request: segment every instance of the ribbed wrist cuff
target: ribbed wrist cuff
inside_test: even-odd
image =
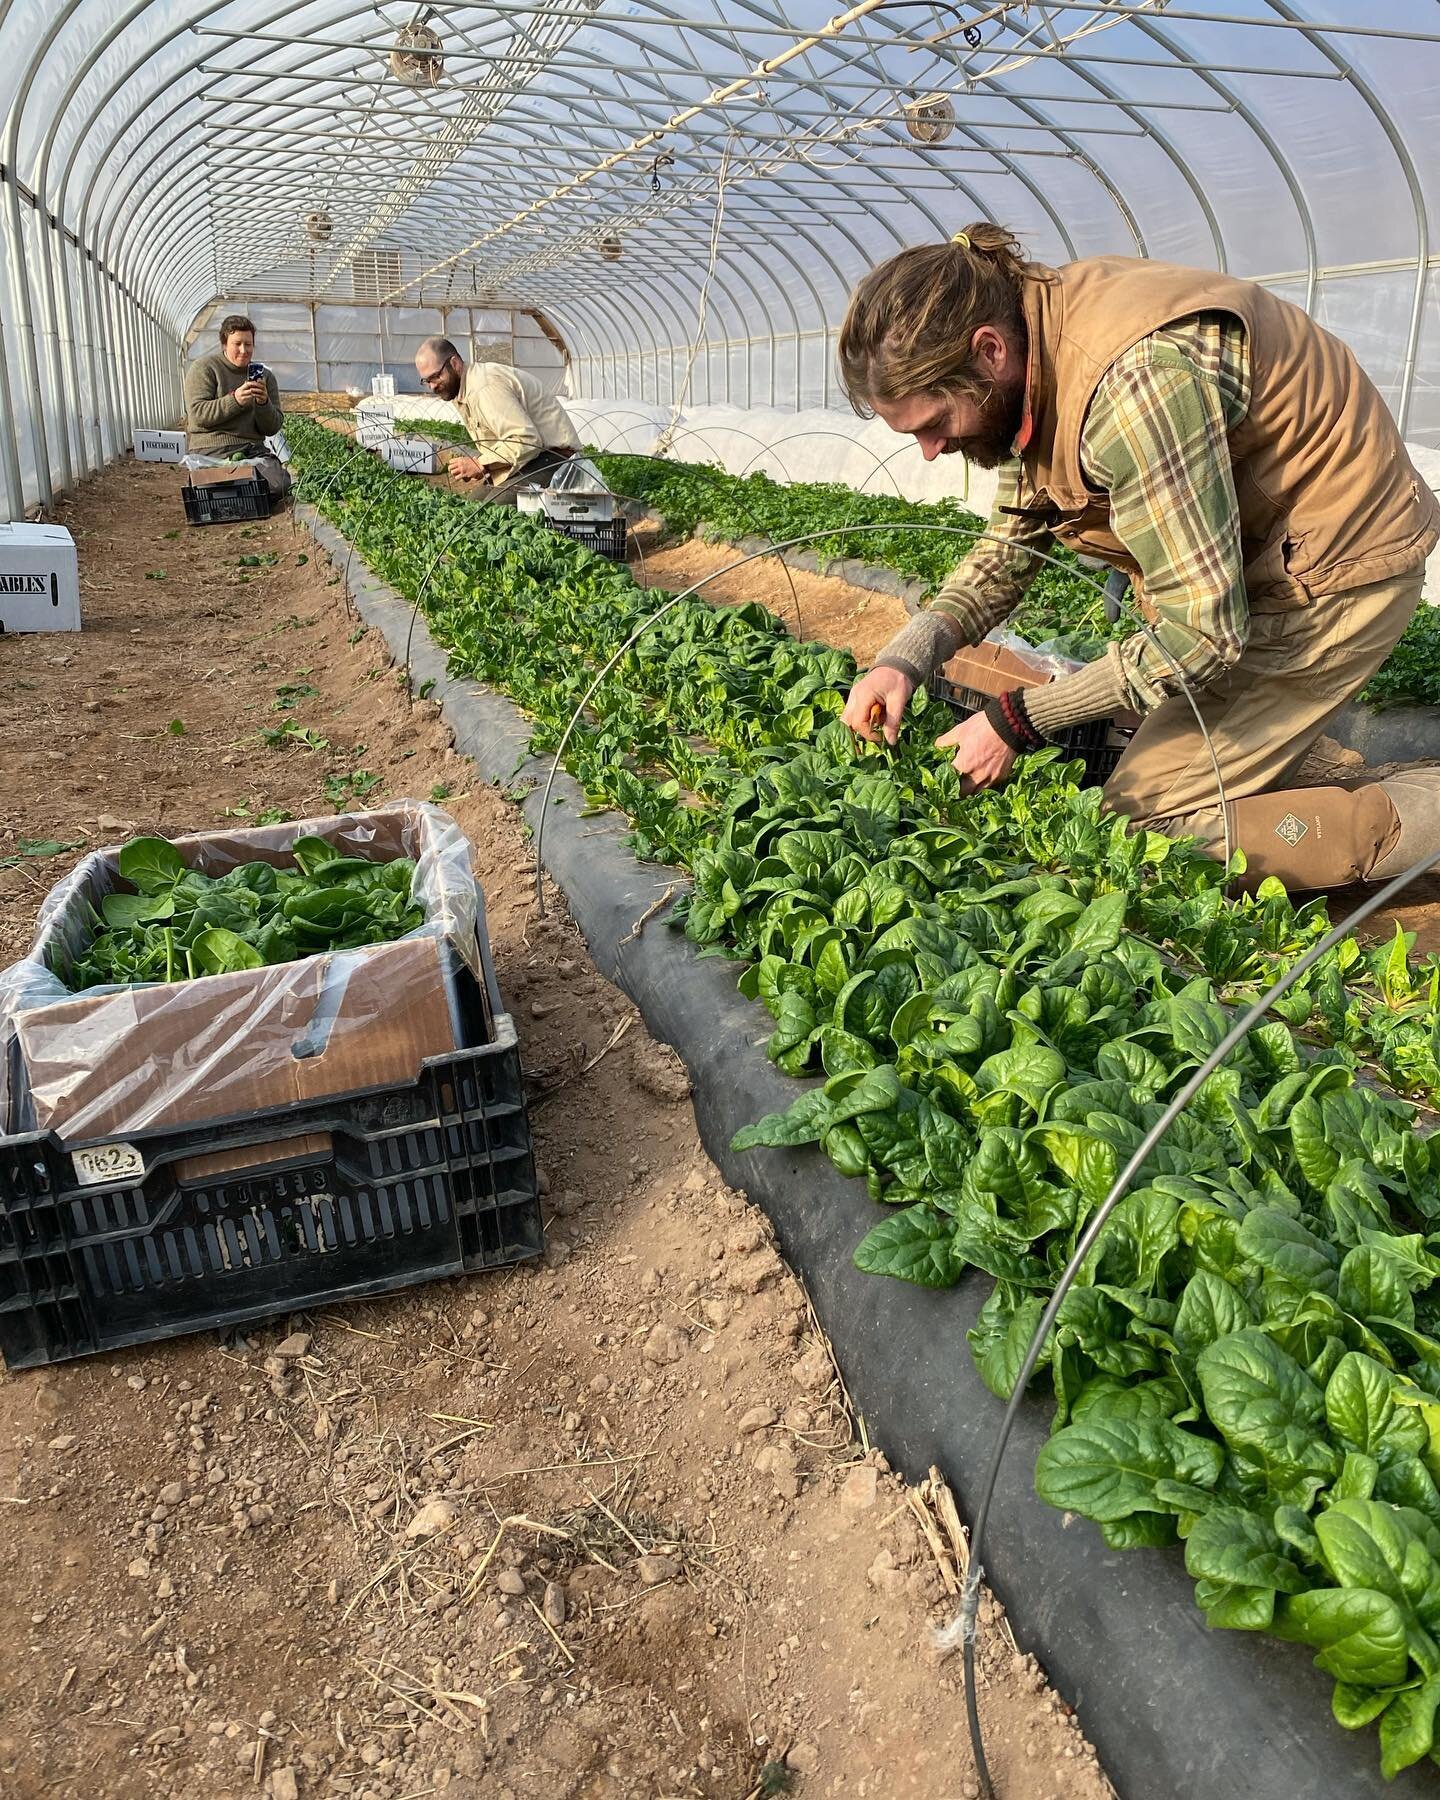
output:
[[[953,618],[927,608],[916,614],[884,647],[872,666],[892,668],[907,676],[917,687],[922,686],[967,641]]]
[[[1012,751],[1022,754],[1044,747],[1045,739],[1034,726],[1028,715],[1023,690],[1016,689],[991,699],[983,709],[983,715],[995,731]]]
[[[1050,738],[1071,726],[1105,717],[1131,704],[1129,692],[1116,662],[1108,655],[1079,670],[1025,691],[1025,706],[1031,723],[1042,736]]]

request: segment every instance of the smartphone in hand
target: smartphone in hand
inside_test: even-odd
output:
[[[251,362],[247,369],[247,381],[263,381],[267,372],[265,366],[258,362]]]

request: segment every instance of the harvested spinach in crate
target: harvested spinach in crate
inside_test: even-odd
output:
[[[423,907],[411,897],[416,864],[407,857],[380,862],[345,855],[320,837],[299,837],[293,845],[294,870],[252,860],[215,879],[188,867],[170,842],[156,837],[134,838],[119,851],[119,874],[135,892],[111,892],[101,900],[93,941],[73,963],[55,971],[74,992],[105,985],[176,981],[293,961],[304,956],[392,941],[423,924]]]

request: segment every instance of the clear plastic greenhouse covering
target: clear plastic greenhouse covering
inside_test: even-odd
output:
[[[408,383],[393,346],[414,343],[416,321],[476,309],[534,318],[568,364],[568,391],[600,403],[835,411],[837,432],[850,429],[834,374],[834,336],[853,280],[886,253],[988,216],[1012,225],[1035,257],[1054,262],[1105,251],[1161,257],[1255,277],[1302,304],[1356,348],[1414,444],[1440,446],[1440,322],[1431,241],[1440,157],[1440,12],[1424,0],[1043,0],[947,5],[865,0],[845,11],[744,0],[568,0],[414,6],[266,0],[0,0],[0,329],[0,486],[9,516],[40,503],[127,444],[131,429],[177,418],[183,360],[217,299],[296,308],[295,325],[317,330],[322,309],[377,308],[382,318],[354,334]],[[356,374],[368,358],[330,345],[269,345],[276,361]]]

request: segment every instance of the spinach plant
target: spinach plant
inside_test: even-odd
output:
[[[423,924],[423,908],[411,898],[415,866],[408,858],[379,863],[345,855],[320,838],[300,837],[293,846],[294,870],[259,861],[243,864],[215,879],[187,867],[171,843],[154,836],[130,840],[119,852],[119,874],[130,890],[104,895],[89,946],[72,964],[55,970],[74,992],[98,986],[177,981],[288,962],[304,956],[394,940]]]
[[[854,1254],[863,1269],[937,1288],[977,1278],[993,1284],[970,1342],[981,1376],[997,1395],[1009,1395],[1048,1294],[1093,1210],[1175,1089],[1221,1039],[1230,1014],[1329,928],[1322,902],[1297,907],[1274,881],[1232,902],[1219,869],[1190,845],[1126,829],[1052,752],[1028,759],[1004,790],[968,796],[930,742],[947,721],[918,695],[893,752],[859,748],[837,718],[854,662],[826,646],[795,644],[761,607],[710,608],[696,598],[680,604],[641,639],[594,698],[568,750],[591,806],[623,809],[639,854],[690,868],[695,882],[679,913],[700,954],[736,960],[741,990],[771,1012],[770,1058],[806,1085],[792,1105],[738,1134],[737,1148],[814,1144],[884,1209]],[[1336,1719],[1349,1728],[1377,1721],[1386,1775],[1432,1754],[1440,1669],[1440,1154],[1410,1104],[1362,1080],[1368,1065],[1408,1092],[1440,1097],[1439,966],[1400,932],[1387,944],[1340,943],[1226,1062],[1147,1163],[1064,1306],[1040,1369],[1055,1398],[1055,1429],[1036,1471],[1045,1498],[1094,1520],[1112,1547],[1181,1544],[1210,1624],[1304,1642],[1335,1680]],[[292,437],[305,481],[370,564],[423,608],[456,673],[494,683],[531,714],[536,748],[553,747],[599,667],[663,598],[529,518],[493,514],[354,458],[335,435],[299,422]]]

